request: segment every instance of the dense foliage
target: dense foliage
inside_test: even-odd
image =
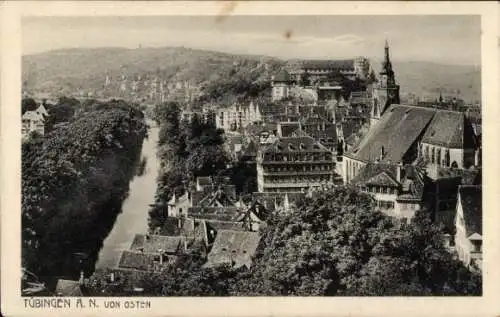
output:
[[[158,154],[161,162],[161,168],[158,178],[158,184],[155,204],[149,212],[149,228],[153,229],[162,225],[167,216],[167,203],[174,193],[178,196],[182,194],[193,185],[197,177],[204,176],[218,175],[224,172],[228,162],[228,158],[224,149],[224,131],[215,127],[212,123],[203,121],[198,115],[188,122],[180,120],[180,107],[175,101],[156,106],[154,118],[160,126]]]
[[[78,271],[81,267],[80,262],[83,258],[88,258],[86,270],[93,270],[93,264],[104,239],[111,229],[117,215],[121,210],[121,204],[128,193],[128,185],[135,172],[146,130],[143,114],[123,102],[116,101],[101,105],[96,108],[81,112],[66,125],[59,127],[41,138],[32,139],[22,145],[22,265],[50,284],[56,276],[64,276],[70,278],[78,277]]]
[[[265,295],[326,296],[400,296],[445,295],[481,295],[481,278],[479,274],[469,272],[442,244],[441,230],[428,219],[425,212],[420,213],[409,223],[399,223],[375,209],[371,197],[350,188],[341,187],[327,192],[321,192],[298,203],[297,207],[287,214],[273,214],[262,231],[262,239],[251,270],[233,271],[226,267],[215,269],[203,269],[198,260],[188,257],[153,278],[149,277],[143,281],[151,294],[168,296],[189,295],[217,296],[222,295],[245,296]]]

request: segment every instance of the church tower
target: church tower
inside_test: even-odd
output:
[[[385,48],[384,59],[382,64],[382,68],[379,74],[379,80],[373,89],[372,106],[370,124],[373,125],[377,123],[380,118],[391,104],[400,104],[399,91],[399,85],[396,84],[395,76],[390,59],[389,48],[387,40],[385,43]]]

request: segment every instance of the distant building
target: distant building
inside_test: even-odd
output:
[[[298,192],[309,189],[311,187],[321,187],[325,185],[333,184],[335,164],[334,155],[331,151],[309,136],[300,136],[296,137],[284,137],[280,138],[270,145],[260,149],[257,158],[257,180],[259,192]]]
[[[481,270],[482,265],[482,190],[481,186],[460,186],[458,192],[458,201],[456,211],[456,216],[455,223],[456,227],[455,242],[455,247],[460,260],[468,267],[474,269]]]
[[[40,135],[44,135],[45,131],[45,118],[44,113],[48,113],[42,105],[37,110],[31,111],[26,111],[22,116],[22,138],[28,137],[30,133],[35,132],[39,133]]]
[[[290,88],[291,82],[290,77],[288,73],[285,69],[282,69],[277,75],[272,77],[271,81],[272,89],[272,100],[275,101],[281,100],[289,97],[290,93]]]
[[[262,121],[262,116],[258,105],[252,102],[248,105],[233,105],[228,108],[220,108],[216,110],[215,119],[216,126],[227,131],[232,131],[244,128],[253,123]]]

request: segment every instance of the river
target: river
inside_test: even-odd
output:
[[[112,230],[104,241],[103,246],[99,254],[98,260],[96,264],[96,269],[110,268],[115,267],[119,259],[122,250],[129,248],[135,234],[143,234],[147,233],[148,227],[148,215],[149,205],[153,203],[156,189],[156,178],[160,167],[156,152],[159,129],[154,122],[147,120],[150,127],[148,132],[149,138],[145,139],[142,148],[141,157],[147,160],[144,172],[141,176],[134,177],[130,183],[129,195],[124,202],[122,207],[122,211],[118,216]]]

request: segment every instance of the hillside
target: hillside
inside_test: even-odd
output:
[[[218,52],[181,48],[165,47],[167,48],[144,48],[136,49],[114,48],[79,49],[67,49],[23,56],[23,77],[24,89],[30,91],[49,91],[53,93],[74,93],[78,90],[89,91],[98,91],[103,88],[107,74],[117,88],[123,81],[123,75],[130,79],[139,77],[152,79],[158,78],[166,84],[187,81],[191,85],[198,88],[212,84],[219,79],[227,80],[249,76],[253,82],[269,81],[271,75],[283,65],[284,61],[270,57],[250,55],[235,55]],[[461,98],[468,100],[479,98],[481,81],[479,68],[472,66],[445,65],[426,62],[405,62],[394,62],[396,77],[401,86],[401,93],[413,93],[423,96],[435,96],[439,94],[439,89],[444,89],[443,94],[453,94],[458,88]],[[374,70],[378,71],[379,63],[373,63]]]
[[[456,96],[457,91],[459,91],[459,97],[465,101],[480,100],[481,94],[481,71],[480,67],[463,65],[449,65],[427,62],[408,61],[400,62],[393,62],[393,67],[396,73],[396,79],[400,85],[402,94],[413,93],[422,97],[437,98],[441,88],[443,96]],[[378,70],[379,65],[373,64],[374,69]]]

